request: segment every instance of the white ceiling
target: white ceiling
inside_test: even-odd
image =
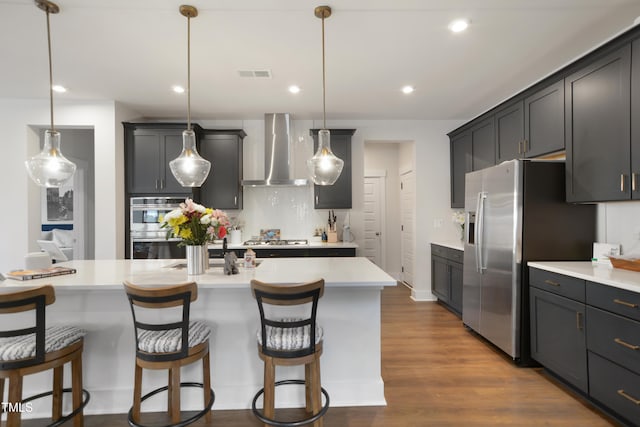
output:
[[[334,14],[326,21],[327,119],[462,119],[474,117],[629,27],[640,13],[640,0],[343,0],[332,3],[304,0],[192,0],[200,15],[191,21],[192,53],[192,115],[194,119],[262,118],[265,112],[291,112],[294,117],[319,119],[322,115],[321,56],[321,21],[312,13],[316,5],[329,4]],[[171,85],[186,84],[186,19],[178,11],[181,0],[56,0],[62,12],[51,16],[54,69],[54,82],[68,86],[69,92],[55,95],[55,100],[117,100],[148,118],[186,118],[186,96],[172,93]],[[0,98],[47,98],[48,81],[45,14],[29,0],[0,0]],[[473,22],[464,34],[451,34],[447,28],[449,21],[464,16]],[[238,76],[240,69],[270,69],[271,79],[247,79]],[[399,91],[405,84],[415,85],[416,91],[407,97]],[[286,90],[289,85],[298,84],[303,90],[295,96]]]

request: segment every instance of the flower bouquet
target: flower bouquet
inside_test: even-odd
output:
[[[460,234],[461,232],[461,240],[464,240],[465,220],[465,215],[464,211],[456,211],[452,213],[452,220],[454,223],[459,225],[461,229]]]
[[[181,239],[177,246],[186,246],[187,264],[187,274],[192,275],[202,274],[208,267],[208,249],[206,244],[215,240],[224,238],[230,225],[229,219],[225,212],[215,209],[207,208],[188,198],[178,208],[169,212],[161,220],[161,228],[167,228],[166,238],[176,237]]]
[[[217,239],[221,239],[225,237],[230,223],[228,216],[224,211],[205,207],[188,198],[181,204],[179,208],[171,211],[165,215],[161,222],[161,228],[167,228],[167,239],[173,237],[180,238],[179,246],[196,245],[202,245]]]

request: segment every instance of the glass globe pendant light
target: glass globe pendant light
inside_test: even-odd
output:
[[[325,41],[324,20],[332,15],[330,6],[320,6],[315,8],[314,15],[322,20],[322,53],[323,93],[323,127],[318,133],[318,147],[316,152],[312,158],[306,161],[311,180],[317,185],[333,185],[339,177],[342,171],[344,165],[344,161],[336,156],[332,151],[330,145],[330,131],[326,128],[326,124],[325,75]]]
[[[188,5],[181,5],[179,9],[181,14],[187,18],[188,27],[187,42],[187,71],[188,76],[187,83],[187,116],[188,116],[187,129],[183,133],[183,147],[180,155],[169,163],[170,169],[177,181],[184,187],[200,187],[206,179],[209,173],[212,164],[207,160],[201,157],[197,151],[196,146],[195,132],[191,129],[190,98],[191,91],[190,88],[190,19],[197,16],[198,12],[195,7]]]
[[[25,162],[26,169],[31,179],[40,186],[47,187],[59,187],[63,185],[73,177],[77,166],[72,162],[65,158],[60,149],[60,133],[56,131],[54,125],[53,102],[53,89],[52,66],[50,23],[49,16],[51,13],[55,14],[59,12],[59,8],[56,4],[46,0],[36,0],[36,5],[46,13],[48,48],[49,70],[50,120],[51,120],[51,128],[45,131],[45,136],[44,145],[40,153]]]

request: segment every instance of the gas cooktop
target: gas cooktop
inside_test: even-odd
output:
[[[248,246],[273,245],[304,245],[308,244],[308,240],[304,239],[274,239],[270,240],[249,240],[244,242],[243,245]]]

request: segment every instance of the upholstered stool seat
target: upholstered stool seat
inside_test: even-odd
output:
[[[133,405],[127,417],[131,426],[141,426],[141,405],[143,401],[161,392],[168,391],[167,407],[171,422],[170,426],[185,426],[194,422],[204,416],[207,421],[211,421],[211,409],[216,397],[210,385],[209,339],[212,330],[206,323],[189,319],[191,302],[197,300],[197,286],[195,281],[174,286],[142,287],[125,282],[124,286],[130,303],[133,318],[136,344],[136,352]],[[204,408],[189,418],[181,420],[180,403],[180,395],[181,387],[197,387],[203,389]],[[169,373],[169,382],[167,386],[158,388],[142,396],[142,374],[144,368],[153,370],[166,369]],[[152,323],[141,321],[143,314],[135,309],[162,309],[174,307],[181,309],[181,320],[175,321],[156,320]],[[180,381],[180,368],[202,359],[203,379],[201,383]]]
[[[318,302],[324,291],[324,280],[296,285],[280,284],[268,284],[252,279],[251,284],[253,294],[258,304],[261,323],[257,334],[258,354],[264,365],[264,387],[255,394],[252,404],[252,409],[256,417],[267,426],[291,427],[312,424],[316,427],[321,427],[323,422],[322,418],[329,408],[329,394],[321,387],[319,359],[322,353],[324,333],[323,329],[316,323],[316,317]],[[307,417],[296,421],[282,421],[275,418],[275,388],[279,385],[297,384],[305,385],[305,396]],[[275,366],[292,366],[305,365],[305,380],[290,379],[275,382]],[[295,317],[277,315],[281,306],[307,313],[303,316]],[[257,400],[264,394],[262,413],[257,407]],[[324,406],[320,398],[323,394],[325,398]]]
[[[45,307],[55,301],[54,287],[47,285],[38,288],[0,294],[0,333],[0,399],[13,405],[24,404],[43,397],[52,396],[52,422],[49,426],[57,426],[73,418],[75,427],[83,427],[83,410],[90,398],[89,392],[82,389],[82,354],[85,331],[73,326],[56,326],[46,327]],[[25,398],[22,397],[22,385],[24,376],[53,368],[53,390]],[[7,325],[14,325],[11,321],[5,320],[4,316],[35,310],[35,326],[26,328],[7,330]],[[72,392],[73,409],[68,415],[62,416],[62,397],[65,392]],[[63,388],[63,373],[64,365],[71,361],[72,388]],[[7,411],[7,427],[18,427],[21,422],[19,411]],[[8,400],[4,400],[4,389],[5,379],[9,380]]]

